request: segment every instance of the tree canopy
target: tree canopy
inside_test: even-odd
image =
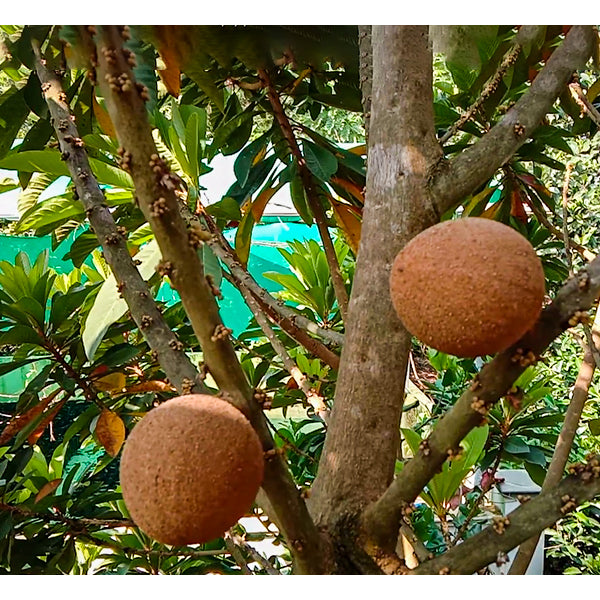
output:
[[[557,569],[598,573],[586,547],[573,541],[574,528],[598,529],[593,499],[600,493],[597,394],[593,376],[598,360],[597,302],[600,295],[600,264],[597,257],[600,61],[598,29],[593,26],[1,26],[0,63],[0,168],[16,175],[0,181],[0,193],[18,189],[19,219],[10,232],[48,238],[74,268],[61,273],[49,266],[48,252],[32,258],[23,253],[0,263],[0,377],[27,373],[22,388],[0,410],[0,573],[470,574],[503,565],[509,551],[520,546],[510,572],[525,572],[542,531],[560,521],[553,534],[568,548],[569,564],[558,556]],[[173,546],[155,541],[135,523],[123,499],[118,472],[123,444],[140,419],[179,395],[215,394],[245,414],[263,448],[264,477],[254,505],[240,522],[211,542]],[[395,258],[418,234],[440,223],[472,217],[497,221],[527,239],[543,270],[546,294],[532,328],[492,356],[454,357],[413,338],[392,306],[389,278]],[[253,245],[271,200],[286,190],[300,222],[312,235],[279,248],[277,271],[264,272]],[[523,469],[542,491],[507,516],[494,509],[489,492],[501,483],[501,469]],[[216,156],[234,156],[234,181],[219,201],[207,203],[203,180]],[[234,297],[251,311],[247,326],[234,332],[220,310]],[[439,265],[444,281],[453,281],[457,271],[448,258]],[[472,309],[485,287],[460,290]],[[69,178],[61,194],[46,191],[61,177]],[[434,297],[439,282],[417,280]],[[495,251],[495,266],[509,252],[504,245]]]

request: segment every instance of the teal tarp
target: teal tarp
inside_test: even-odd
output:
[[[275,218],[276,222],[259,224],[254,229],[248,268],[250,272],[261,286],[272,292],[280,289],[276,283],[264,277],[264,273],[271,271],[289,272],[288,266],[276,248],[287,246],[287,242],[292,240],[319,239],[317,227]],[[71,261],[65,261],[61,258],[69,251],[70,239],[62,243],[55,251],[51,250],[51,236],[42,237],[0,236],[0,260],[6,260],[13,263],[16,255],[21,251],[25,252],[33,261],[39,253],[46,249],[50,252],[49,265],[60,272],[69,272],[73,267]],[[221,286],[223,299],[219,302],[223,321],[237,335],[245,329],[251,317],[251,313],[237,289],[223,279]],[[14,400],[26,385],[26,380],[31,378],[34,365],[16,370],[0,378],[0,402]],[[179,296],[167,285],[163,285],[157,298],[168,303],[176,301]],[[226,238],[233,244],[236,230],[226,231]]]

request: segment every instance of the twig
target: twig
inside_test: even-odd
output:
[[[205,392],[206,388],[199,378],[197,371],[183,350],[183,346],[166,323],[151,294],[148,286],[141,276],[128,251],[123,232],[118,229],[100,188],[91,170],[86,151],[82,143],[61,84],[54,72],[49,71],[40,53],[39,45],[34,39],[32,43],[36,58],[36,69],[52,119],[54,127],[79,198],[85,209],[86,214],[101,245],[105,257],[112,271],[133,318],[150,347],[155,352],[167,375],[180,392],[187,386],[187,391]],[[93,399],[93,395],[85,384],[83,389],[89,399]]]
[[[244,539],[231,531],[231,538],[234,543],[240,547],[257,563],[270,575],[281,575],[280,571],[273,567],[273,565],[254,548],[250,545],[246,543]]]
[[[317,415],[327,422],[329,415],[329,409],[322,396],[317,393],[312,387],[305,375],[301,372],[296,363],[289,354],[285,346],[277,336],[269,323],[267,318],[261,310],[259,304],[248,290],[241,288],[240,291],[266,337],[269,341],[274,350],[281,360],[285,368],[290,374],[299,387],[305,395],[308,402],[314,409]],[[230,279],[226,273],[225,276],[229,281]]]
[[[568,280],[562,287],[551,304],[543,310],[535,326],[518,342],[486,364],[468,389],[436,425],[420,452],[406,463],[403,469],[382,496],[364,512],[364,524],[371,537],[371,552],[381,548],[384,553],[393,549],[391,533],[398,530],[403,507],[412,502],[445,461],[449,450],[457,447],[470,430],[479,425],[489,410],[512,386],[516,378],[530,365],[535,363],[549,344],[566,329],[572,325],[574,315],[579,315],[591,306],[600,294],[600,256],[590,263],[575,277]]]
[[[409,574],[471,574],[497,560],[500,555],[509,551],[525,540],[539,533],[584,502],[592,499],[600,493],[600,462],[597,456],[593,456],[584,464],[573,466],[570,470],[573,474],[563,480],[559,485],[544,491],[535,498],[530,500],[505,517],[497,517],[493,524],[480,533],[466,540],[440,556],[421,565]]]
[[[0,511],[5,511],[18,514],[26,517],[39,519],[46,522],[59,522],[70,526],[74,528],[91,526],[96,527],[114,528],[121,527],[135,527],[135,525],[131,520],[125,519],[100,519],[77,517],[68,517],[58,513],[40,513],[21,507],[0,502]]]
[[[243,574],[247,575],[251,575],[253,574],[239,548],[236,544],[232,535],[230,531],[226,531],[224,538],[225,544],[228,550],[234,559],[236,563],[240,568]]]
[[[579,83],[574,82],[569,84],[569,88],[575,101],[581,108],[583,112],[587,113],[591,120],[598,126],[600,126],[600,113],[592,103],[588,99],[585,93],[582,89]]]
[[[533,203],[528,202],[529,206],[536,217],[557,239],[562,240],[563,238],[563,233],[550,222],[544,212],[539,210]],[[596,255],[588,249],[570,239],[570,248],[579,253],[585,260],[590,261],[594,259]]]
[[[326,216],[316,189],[313,177],[300,150],[299,146],[288,118],[284,110],[278,93],[272,83],[269,75],[265,69],[259,69],[259,76],[267,88],[267,96],[272,107],[274,115],[288,144],[290,151],[297,162],[299,173],[302,180],[308,202],[318,228],[329,267],[334,290],[343,320],[347,323],[348,297],[344,280],[342,276],[338,259],[328,228]]]
[[[522,47],[519,42],[519,36],[517,35],[514,47],[507,52],[493,77],[488,81],[477,99],[456,122],[452,124],[445,134],[440,138],[440,144],[444,144],[473,116],[482,106],[489,96],[495,92],[507,71],[516,61],[521,51]]]
[[[238,288],[243,287],[249,290],[261,305],[271,320],[275,322],[292,337],[335,369],[339,366],[339,358],[320,342],[302,334],[307,332],[338,346],[342,346],[344,337],[341,333],[321,327],[312,321],[285,305],[280,301],[275,300],[267,290],[260,286],[248,271],[236,258],[234,250],[207,213],[204,217],[213,237],[205,242],[229,270],[233,279],[232,283]],[[194,215],[189,215],[185,209],[186,217],[192,222],[200,225],[200,220]]]
[[[570,177],[573,168],[573,164],[569,163],[566,167],[562,193],[562,208],[563,230],[563,238],[565,246],[565,252],[570,276],[573,274],[573,264],[571,250],[571,245],[567,222],[568,214],[568,201],[569,197],[568,193]]]

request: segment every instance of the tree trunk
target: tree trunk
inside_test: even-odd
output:
[[[432,90],[432,59],[426,26],[379,26],[372,29],[373,59],[373,100],[370,124],[366,199],[363,217],[362,233],[349,310],[349,316],[333,410],[319,473],[314,486],[310,508],[316,520],[332,534],[367,504],[376,500],[386,489],[393,477],[411,336],[403,327],[392,306],[389,290],[389,276],[392,263],[399,250],[415,235],[439,220],[426,193],[428,168],[442,155],[434,133]]]

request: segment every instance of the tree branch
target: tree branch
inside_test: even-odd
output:
[[[594,26],[573,26],[563,42],[551,55],[547,63],[532,83],[529,89],[506,114],[503,119],[473,145],[449,161],[442,160],[432,171],[429,185],[432,196],[440,214],[450,209],[475,189],[487,181],[501,165],[505,163],[528,138],[550,110],[555,100],[567,84],[574,71],[583,66],[591,54],[596,38]]]
[[[600,294],[600,256],[562,286],[552,303],[543,310],[535,326],[512,347],[499,354],[485,366],[453,407],[439,421],[417,455],[406,463],[403,469],[381,497],[366,510],[364,516],[364,525],[369,538],[370,552],[384,551],[392,552],[395,544],[394,532],[398,530],[403,510],[412,503],[431,478],[441,467],[447,458],[449,451],[456,451],[461,441],[469,431],[480,424],[489,410],[512,386],[517,377],[530,365],[535,363],[549,344],[568,327],[572,326],[584,316],[583,312],[591,307]]]
[[[339,363],[339,357],[335,356],[337,360],[327,354],[320,348],[309,342],[297,330],[310,333],[326,341],[339,346],[343,345],[344,335],[330,329],[323,328],[279,301],[275,300],[268,291],[259,285],[246,268],[237,260],[234,250],[207,213],[202,214],[213,237],[204,241],[229,270],[235,282],[235,288],[243,287],[249,290],[252,294],[263,306],[268,307],[268,315],[291,336],[302,344],[308,343],[311,347],[305,346],[316,354],[322,353],[328,359],[322,359],[330,365],[332,361]],[[200,225],[200,221],[196,215],[189,215],[190,220]],[[303,341],[298,340],[297,335],[301,337]]]
[[[124,38],[128,37],[127,29],[119,26],[100,26],[100,38],[96,42],[99,79],[115,129],[134,182],[141,209],[152,229],[162,253],[161,270],[170,277],[181,297],[183,305],[203,351],[204,360],[224,398],[246,414],[259,436],[266,454],[264,487],[286,536],[297,568],[300,572],[319,573],[325,568],[320,536],[282,458],[275,450],[272,437],[261,409],[255,399],[235,352],[226,328],[222,324],[213,292],[205,277],[197,249],[207,234],[198,228],[188,228],[180,215],[179,202],[175,192],[179,184],[159,155],[153,140],[145,106],[147,90],[136,81],[131,67],[132,55],[123,46]]]
[[[497,560],[498,556],[511,550],[525,540],[539,533],[584,502],[591,500],[600,493],[600,462],[598,457],[590,457],[587,463],[573,466],[570,470],[574,473],[565,479],[557,486],[543,492],[538,496],[522,505],[506,517],[496,517],[492,526],[451,549],[444,554],[419,566],[410,574],[471,574]]]
[[[600,112],[596,108],[587,98],[579,83],[571,83],[569,86],[571,93],[575,101],[581,108],[583,112],[587,113],[591,120],[598,126],[600,126]]]
[[[277,336],[264,313],[263,313],[259,304],[249,291],[241,287],[240,290],[248,306],[254,315],[258,324],[269,341],[275,352],[281,360],[285,369],[288,371],[300,389],[305,395],[308,402],[313,408],[318,416],[327,422],[329,415],[329,409],[323,398],[313,389],[305,375],[301,372],[296,363],[289,354],[285,346]],[[228,280],[232,279],[227,273],[225,276]]]
[[[589,395],[589,391],[596,365],[593,355],[593,347],[587,346],[574,387],[569,405],[567,409],[561,431],[558,437],[552,458],[542,486],[542,492],[556,486],[562,478],[572,447],[583,410]],[[539,536],[534,536],[520,545],[519,549],[510,567],[509,574],[514,575],[525,574],[539,540]],[[592,346],[598,347],[600,343],[600,311],[597,310],[592,331],[593,338]]]
[[[35,39],[33,45],[36,58],[36,69],[51,116],[54,128],[78,195],[112,272],[134,320],[151,349],[156,352],[157,357],[167,376],[179,392],[187,391],[206,392],[206,388],[200,379],[197,371],[185,353],[182,344],[168,326],[128,251],[124,234],[117,227],[100,188],[91,170],[86,151],[81,140],[61,84],[56,75],[47,69]]]
[[[274,115],[288,144],[290,151],[297,162],[299,173],[302,180],[309,206],[313,215],[318,228],[329,267],[335,294],[343,321],[346,322],[347,315],[348,299],[344,280],[342,276],[338,259],[328,228],[326,216],[316,189],[313,177],[302,154],[290,123],[284,110],[278,93],[273,85],[267,70],[259,70],[259,75],[267,89],[267,96],[272,107]]]

